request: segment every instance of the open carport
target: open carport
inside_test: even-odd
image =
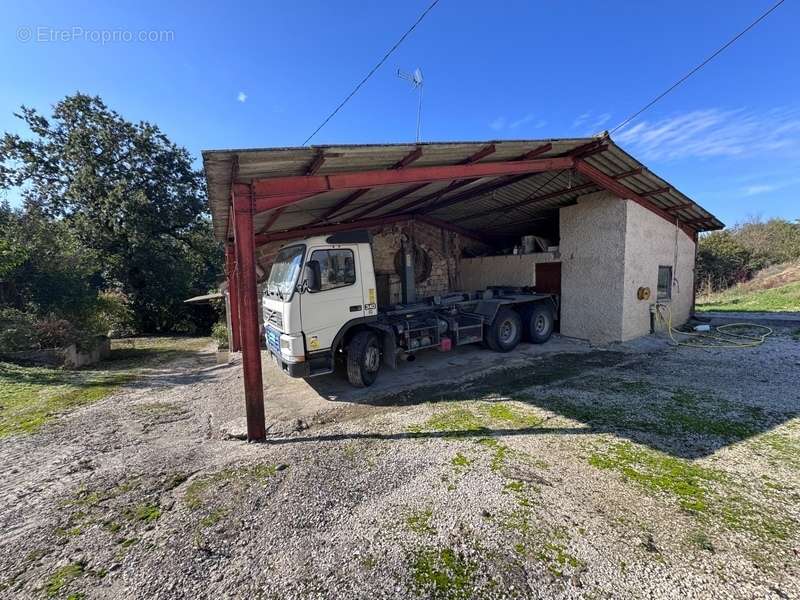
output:
[[[225,242],[232,351],[242,350],[249,440],[265,439],[258,287],[279,245],[288,240],[349,230],[408,226],[456,235],[459,249],[474,243],[482,248],[473,260],[484,261],[529,234],[557,242],[546,261],[558,264],[562,334],[597,342],[624,341],[646,334],[652,325],[650,305],[638,290],[656,288],[661,299],[663,273],[667,273],[670,310],[676,322],[684,321],[692,310],[695,247],[698,232],[723,227],[719,220],[618,147],[606,134],[595,138],[545,140],[337,146],[205,151],[203,156],[216,239]],[[447,273],[451,281],[461,281],[469,271],[480,280],[492,265],[462,262],[463,255],[454,257],[458,276]]]

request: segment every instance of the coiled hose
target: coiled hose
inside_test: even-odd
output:
[[[713,348],[730,348],[737,349],[757,347],[764,343],[767,337],[773,333],[773,329],[767,326],[749,323],[734,323],[721,325],[713,328],[708,332],[686,332],[675,329],[672,325],[672,315],[670,306],[665,304],[656,304],[656,317],[665,324],[670,337],[674,345],[679,346],[708,349]],[[744,327],[761,331],[764,333],[734,333],[731,329]],[[688,337],[685,339],[676,339],[675,334]],[[666,319],[663,313],[666,309]]]

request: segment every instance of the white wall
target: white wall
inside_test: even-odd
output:
[[[461,284],[464,291],[472,291],[484,289],[489,286],[495,286],[504,285],[522,287],[535,285],[535,264],[546,262],[558,262],[554,254],[549,252],[527,254],[481,257],[461,259],[459,268],[461,277]]]
[[[656,301],[659,265],[673,266],[672,298],[669,302],[675,327],[688,319],[691,310],[695,252],[694,241],[681,230],[677,231],[677,261],[675,265],[676,231],[675,225],[632,201],[621,199],[607,192],[599,192],[578,198],[577,205],[560,208],[560,245],[562,265],[562,295],[561,334],[600,343],[629,340],[648,334],[650,330],[650,308]],[[651,300],[639,300],[636,293],[640,287],[650,287]]]
[[[559,212],[560,226],[560,250],[562,266],[561,331],[563,335],[589,340],[596,343],[620,340],[622,336],[626,207],[624,202],[607,192],[600,192],[581,197],[576,205],[562,207]]]
[[[670,306],[674,326],[684,323],[690,317],[694,276],[695,243],[687,234],[659,216],[632,201],[625,201],[627,209],[626,223],[625,278],[622,340],[628,340],[650,333],[650,305],[656,300],[658,266],[673,266],[672,299],[666,303]],[[648,287],[652,290],[650,302],[636,299],[638,287]],[[677,244],[677,263],[675,264],[676,240]]]

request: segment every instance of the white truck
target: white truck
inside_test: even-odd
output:
[[[417,352],[431,347],[446,351],[457,345],[480,343],[497,352],[509,352],[523,339],[533,343],[543,343],[550,338],[558,312],[558,295],[535,293],[532,289],[496,286],[476,292],[454,292],[417,301],[415,291],[412,245],[404,241],[401,280],[404,295],[400,304],[379,306],[370,235],[365,231],[350,231],[292,241],[283,246],[277,254],[263,292],[264,333],[267,347],[282,370],[290,376],[304,378],[331,373],[343,366],[351,385],[364,388],[374,382],[382,365],[394,369],[398,359],[414,360]]]

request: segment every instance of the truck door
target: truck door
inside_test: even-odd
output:
[[[307,292],[302,294],[301,301],[302,328],[305,335],[307,351],[313,352],[330,348],[334,338],[344,324],[353,319],[363,317],[365,313],[363,302],[362,279],[359,266],[360,262],[357,247],[335,247],[315,248],[311,247],[308,260],[318,260],[320,267],[320,290],[316,292]]]

